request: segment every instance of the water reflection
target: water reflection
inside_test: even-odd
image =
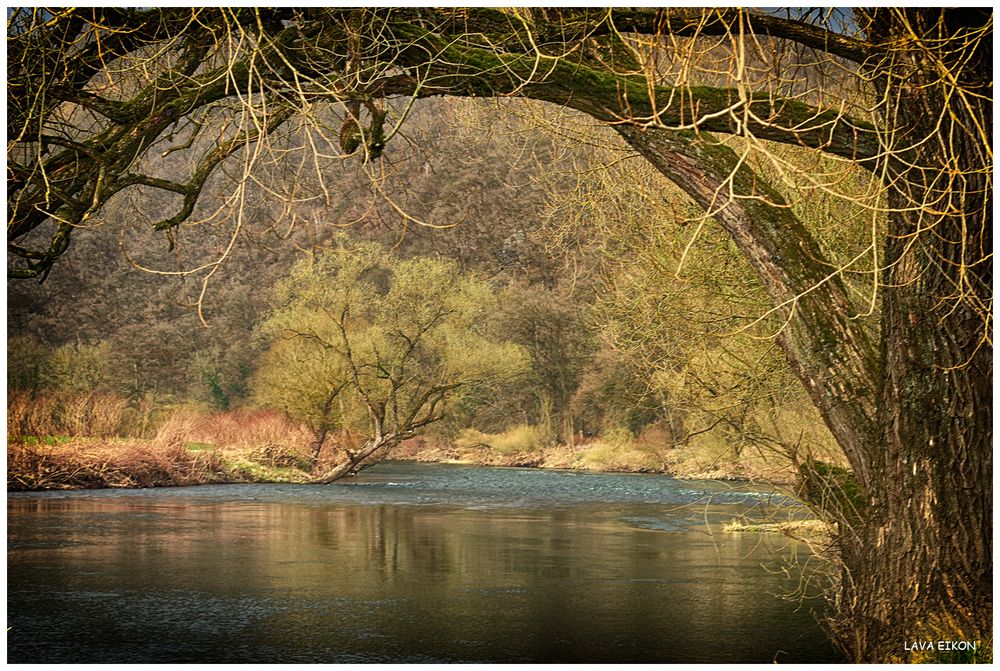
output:
[[[291,494],[282,499],[205,501],[192,489],[190,499],[179,495],[58,499],[8,498],[8,662],[142,662],[558,661],[574,662],[737,661],[828,661],[835,658],[809,613],[774,595],[793,590],[795,583],[760,566],[778,559],[755,538],[723,540],[682,524],[680,532],[649,529],[650,520],[671,526],[662,505],[584,502],[577,506],[477,508],[467,506],[333,503],[304,505]]]

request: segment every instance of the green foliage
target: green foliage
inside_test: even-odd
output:
[[[347,383],[348,371],[339,358],[315,343],[302,338],[277,336],[263,356],[251,382],[252,396],[259,404],[279,409],[295,420],[304,422],[315,432],[340,428],[349,413],[354,416],[347,423],[363,423],[364,416],[359,407],[346,403],[346,394],[338,399],[336,390]]]
[[[259,482],[304,482],[308,480],[308,473],[293,467],[274,467],[248,459],[236,459],[232,461],[224,461],[222,466],[230,478],[236,481]]]
[[[7,390],[85,395],[97,392],[109,392],[118,389],[118,378],[113,360],[111,344],[105,340],[92,344],[72,342],[54,348],[44,344],[36,338],[28,335],[7,338]]]
[[[316,432],[343,428],[370,433],[408,432],[440,419],[445,404],[459,404],[468,388],[518,376],[527,368],[527,356],[516,344],[491,340],[484,332],[485,317],[495,308],[495,298],[488,284],[462,273],[455,261],[426,258],[400,260],[377,245],[340,236],[293,267],[289,277],[278,284],[274,293],[276,308],[258,330],[270,345],[251,384],[258,402],[281,409],[295,419],[306,422]]]
[[[186,442],[182,444],[185,449],[192,452],[197,452],[210,451],[214,450],[214,446],[212,444],[203,442]]]
[[[209,387],[213,405],[216,409],[223,410],[229,409],[230,404],[229,399],[219,383],[218,376],[216,373],[209,373],[204,376],[205,381]]]
[[[18,441],[29,447],[44,446],[54,446],[72,441],[72,438],[68,436],[56,436],[49,435],[45,436],[21,436]]]
[[[43,372],[51,353],[49,349],[32,336],[22,336],[7,339],[7,381],[8,389],[36,390],[41,387]]]
[[[570,402],[580,382],[581,376],[593,350],[593,337],[583,318],[584,311],[577,299],[565,293],[548,289],[543,286],[514,284],[502,291],[500,309],[496,316],[496,330],[499,335],[522,346],[530,357],[531,369],[521,385],[521,398],[514,398],[518,405],[511,414],[530,408],[526,420],[545,425],[560,438],[568,441],[575,431]]]
[[[712,220],[646,166],[612,162],[591,173],[575,194],[552,200],[554,244],[576,246],[600,268],[605,290],[597,293],[590,320],[599,329],[602,346],[583,378],[573,404],[587,434],[623,427],[637,434],[653,423],[664,427],[673,446],[686,445],[690,439],[712,437],[733,452],[727,459],[739,460],[747,449],[826,453],[834,443],[775,340],[786,324],[784,311],[772,311],[772,301],[731,238]],[[839,241],[830,233],[828,245],[841,244],[845,255],[857,255],[857,240]],[[809,419],[789,424],[788,416],[801,412]],[[827,207],[826,212],[838,217],[841,213]]]
[[[249,355],[247,344],[235,344],[231,347],[224,347],[222,343],[214,342],[208,348],[197,351],[189,362],[189,373],[197,382],[191,382],[189,393],[193,398],[217,410],[227,410],[239,404],[249,396],[249,385],[250,369],[242,357]]]
[[[242,399],[246,398],[249,394],[249,381],[251,370],[247,363],[240,361],[237,365],[237,376],[230,388],[230,392],[234,397]]]
[[[106,341],[92,345],[77,343],[69,343],[56,348],[49,358],[41,373],[41,380],[45,387],[62,391],[84,393],[113,387],[114,381],[110,364],[110,346]]]

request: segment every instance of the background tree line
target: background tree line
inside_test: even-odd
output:
[[[737,333],[717,333],[718,353],[688,351],[707,331],[687,321],[693,309],[707,310],[718,291],[744,292],[755,282],[736,252],[718,239],[697,241],[706,254],[687,265],[701,274],[681,282],[669,276],[686,241],[664,229],[650,241],[651,223],[664,216],[677,217],[682,196],[668,202],[657,195],[654,174],[637,181],[635,167],[615,167],[625,149],[601,150],[578,141],[580,132],[594,132],[581,117],[566,125],[566,138],[554,141],[531,106],[454,101],[446,111],[415,110],[409,124],[413,146],[385,150],[396,169],[379,187],[399,196],[401,206],[435,221],[454,221],[454,227],[436,229],[412,225],[385,203],[371,209],[364,186],[367,176],[355,166],[333,164],[325,178],[342,185],[361,202],[343,198],[344,220],[325,221],[330,211],[316,206],[309,226],[294,229],[289,242],[271,228],[279,203],[260,197],[226,268],[211,281],[203,309],[211,328],[202,328],[191,305],[196,299],[190,279],[150,275],[130,266],[117,252],[114,238],[84,231],[44,284],[12,283],[8,328],[9,389],[114,393],[166,407],[193,402],[211,411],[265,405],[285,410],[331,441],[343,423],[321,416],[325,389],[292,347],[277,348],[261,332],[265,322],[275,323],[275,308],[310,289],[288,277],[298,259],[329,246],[341,230],[352,239],[373,241],[403,259],[446,258],[495,289],[495,304],[482,321],[495,338],[519,345],[527,360],[501,389],[480,390],[490,403],[476,402],[474,411],[456,403],[430,435],[452,442],[466,429],[493,436],[525,426],[534,428],[523,446],[591,442],[606,437],[628,442],[646,434],[659,450],[697,444],[702,466],[737,463],[743,448],[780,464],[777,455],[800,443],[828,459],[832,456],[830,436],[810,426],[808,402],[787,377],[772,344]],[[183,268],[188,256],[217,244],[214,228],[193,229],[175,240],[176,268]],[[157,209],[155,202],[139,211],[131,200],[102,214],[104,225],[128,227],[134,213]],[[749,346],[771,353],[764,364],[733,360],[723,367],[718,359]],[[260,287],[285,286],[282,300]],[[476,165],[457,171],[471,156]],[[105,273],[86,271],[102,263]],[[684,288],[671,294],[668,284]]]

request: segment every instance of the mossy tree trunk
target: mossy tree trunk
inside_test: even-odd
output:
[[[784,204],[782,197],[741,163],[735,152],[708,136],[620,126],[617,131],[647,160],[715,217],[753,267],[775,306],[775,321],[783,326],[777,338],[788,360],[847,457],[860,483],[868,482],[868,452],[875,430],[875,402],[878,363],[874,346],[856,316],[841,279],[820,261],[824,256],[811,234]],[[730,181],[738,198],[728,199],[727,185]]]
[[[842,495],[812,501],[841,522],[840,548],[843,567],[837,637],[853,661],[907,660],[907,642],[941,639],[992,642],[992,356],[987,338],[991,321],[992,195],[987,152],[992,143],[992,73],[989,55],[957,52],[941,56],[942,61],[966,59],[958,86],[914,86],[914,77],[933,77],[912,60],[881,76],[899,105],[892,113],[909,124],[901,134],[895,120],[887,120],[884,144],[896,157],[886,179],[891,209],[882,283],[882,351],[876,352],[855,316],[842,283],[829,270],[815,241],[774,192],[712,138],[620,125],[617,130],[635,149],[716,218],[757,272],[785,325],[778,338],[788,360],[848,458],[859,487],[860,510],[845,514]],[[914,10],[906,30],[916,27],[924,44],[955,45],[948,39],[961,31],[983,29],[990,12]],[[901,37],[905,28],[884,20],[889,37]],[[737,196],[755,196],[722,201],[729,182]],[[964,101],[954,101],[958,87],[966,93]]]
[[[879,439],[870,456],[870,507],[860,540],[862,550],[853,559],[854,601],[846,603],[849,618],[862,625],[850,629],[851,657],[864,662],[903,658],[904,639],[990,641],[992,627],[992,353],[988,339],[992,318],[992,202],[989,148],[992,144],[992,60],[988,40],[976,48],[957,48],[955,38],[990,27],[990,9],[920,10],[877,16],[883,39],[915,38],[920,47],[904,53],[879,74],[891,100],[885,145],[907,159],[892,162],[887,180],[890,212],[883,281],[882,328],[882,381],[879,399]],[[946,65],[953,82],[944,86],[927,64],[934,61]]]

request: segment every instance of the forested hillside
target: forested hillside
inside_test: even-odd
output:
[[[108,392],[155,407],[196,407],[205,412],[268,406],[267,395],[251,384],[269,344],[258,329],[276,305],[271,290],[295,263],[339,234],[379,243],[400,257],[453,258],[466,274],[483,279],[498,291],[498,308],[489,317],[489,330],[526,348],[531,367],[470,414],[455,406],[429,434],[434,449],[426,456],[542,462],[541,447],[600,442],[591,466],[681,471],[790,478],[789,450],[815,451],[829,459],[829,437],[816,429],[811,409],[788,375],[774,345],[738,332],[746,320],[765,313],[756,282],[726,240],[706,233],[689,249],[685,219],[696,216],[681,193],[661,197],[662,183],[640,166],[611,134],[603,147],[584,139],[596,129],[583,118],[561,119],[557,134],[535,104],[452,101],[447,105],[417,106],[402,134],[388,146],[378,175],[360,162],[331,161],[324,165],[322,184],[338,185],[329,202],[315,173],[305,170],[281,192],[260,189],[237,225],[234,214],[177,232],[174,238],[144,235],[139,228],[171,205],[155,192],[118,201],[76,237],[70,251],[44,282],[20,282],[9,285],[9,387],[44,392]],[[223,252],[232,234],[233,250],[206,283],[199,274],[178,275]],[[691,314],[731,311],[729,318],[691,323]],[[689,348],[705,332],[718,332],[717,346]],[[501,454],[472,454],[461,446],[488,446]],[[712,305],[719,291],[733,292],[727,305]],[[670,230],[659,225],[665,216],[682,224]],[[225,204],[221,198],[202,206],[209,212]],[[306,202],[289,207],[290,191]],[[682,253],[692,256],[676,276]],[[744,304],[735,310],[731,299],[738,294]]]

